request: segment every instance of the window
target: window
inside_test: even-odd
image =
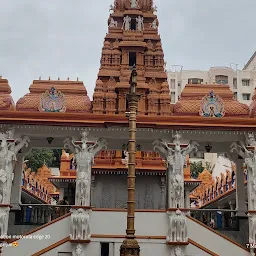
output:
[[[178,87],[182,86],[181,85],[181,83],[178,83]]]
[[[175,89],[175,79],[171,79],[170,84],[171,89]]]
[[[129,66],[131,67],[135,65],[136,65],[136,52],[129,52]]]
[[[237,78],[233,78],[233,88],[236,89],[237,89]]]
[[[243,79],[242,82],[242,86],[249,86],[250,84],[250,80],[246,79]]]
[[[188,80],[188,84],[201,84],[203,81],[203,79],[197,78],[189,78]]]
[[[101,243],[101,256],[109,256],[109,243]]]
[[[175,103],[175,92],[171,92],[171,103]]]
[[[242,94],[243,101],[244,100],[250,100],[250,94]]]
[[[237,99],[237,92],[234,92],[233,97],[236,101]]]
[[[216,83],[219,84],[228,84],[228,76],[219,75],[218,74],[215,78]]]
[[[131,21],[131,30],[136,30],[136,27],[137,23],[135,18],[132,18]]]

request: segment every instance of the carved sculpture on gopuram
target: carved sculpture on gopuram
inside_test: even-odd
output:
[[[90,206],[90,196],[91,174],[91,168],[94,161],[94,156],[98,154],[103,148],[106,148],[107,144],[106,140],[100,138],[95,142],[88,141],[88,132],[86,131],[81,132],[82,137],[82,141],[76,141],[73,139],[66,139],[64,142],[65,147],[69,148],[73,152],[75,153],[75,158],[77,166],[76,190],[75,205],[78,206]]]
[[[168,185],[169,189],[168,194],[168,208],[184,208],[184,170],[183,170],[186,160],[186,155],[190,154],[193,151],[197,151],[198,143],[194,141],[187,145],[185,144],[181,144],[180,140],[182,135],[176,134],[173,143],[168,143],[159,139],[153,143],[154,149],[160,153],[162,157],[166,159],[168,166]]]
[[[30,140],[28,136],[24,136],[23,138],[14,139],[14,131],[3,132],[5,133],[0,133],[0,138],[1,142],[0,147],[0,212],[0,222],[1,228],[0,226],[1,231],[0,235],[6,235],[7,233],[8,218],[9,214],[9,209],[8,205],[10,204],[11,190],[12,186],[14,163],[17,159],[16,156],[19,151],[25,146],[27,147]],[[2,208],[1,205],[5,205]]]
[[[131,17],[129,17],[128,15],[123,18],[123,23],[122,30],[129,31],[130,29]]]
[[[131,6],[131,8],[139,8],[138,0],[130,0]]]
[[[137,26],[138,31],[143,31],[144,29],[144,25],[143,21],[144,21],[143,17],[139,16],[140,17],[136,18]]]
[[[245,143],[242,141],[238,142],[233,142],[230,147],[231,148],[231,152],[236,152],[239,156],[243,158],[247,167],[247,187],[248,201],[249,223],[249,242],[252,243],[256,243],[256,143],[255,138],[253,133],[248,133],[245,139]],[[252,255],[255,255],[254,252],[251,252]]]
[[[39,111],[44,112],[65,112],[66,110],[66,108],[65,97],[63,93],[59,91],[57,91],[55,87],[52,87],[50,90],[45,92],[41,95],[39,107]]]
[[[115,27],[119,26],[118,25],[118,22],[116,21],[112,18],[110,18],[109,22],[109,26],[110,28]]]
[[[158,28],[158,21],[156,18],[150,25],[151,28],[156,29]]]
[[[221,98],[217,95],[216,96],[212,90],[209,94],[209,95],[204,96],[201,101],[201,105],[200,107],[199,114],[204,117],[222,117],[225,115],[224,104]]]

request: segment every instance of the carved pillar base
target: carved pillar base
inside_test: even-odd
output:
[[[72,256],[86,256],[86,249],[85,251],[86,244],[78,243],[74,244],[71,246],[73,247],[72,250]]]
[[[138,243],[136,239],[125,239],[123,242],[123,243],[120,248],[120,256],[139,256],[140,254],[140,248]]]
[[[169,220],[169,224],[168,233],[166,239],[167,244],[180,244],[184,245],[188,243],[187,230],[187,225],[186,216],[189,215],[187,210],[183,211],[182,211],[178,209],[177,210],[173,209],[168,209],[168,212],[167,212]]]
[[[90,241],[91,236],[90,229],[90,220],[91,208],[89,207],[81,207],[73,206],[71,210],[71,232],[70,236],[71,242],[77,242],[81,241],[84,243],[89,243]]]
[[[173,246],[171,247],[170,256],[184,256],[185,254],[185,247],[183,246],[177,245],[179,246]]]

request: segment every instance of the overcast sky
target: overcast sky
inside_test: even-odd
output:
[[[32,81],[40,76],[44,79],[57,79],[58,75],[62,79],[69,77],[74,80],[78,76],[84,83],[91,98],[100,64],[101,51],[104,37],[107,31],[107,22],[109,14],[109,6],[115,0],[0,0],[1,5],[0,12],[0,75],[8,79],[12,89],[15,102],[27,92]],[[230,63],[237,63],[239,68],[243,67],[256,49],[255,17],[256,5],[256,0],[156,0],[158,7],[159,29],[161,36],[167,65],[183,65],[184,69],[201,69],[206,70],[213,66],[230,66]]]

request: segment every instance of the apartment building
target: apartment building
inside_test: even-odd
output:
[[[256,51],[247,63],[242,70],[237,69],[235,65],[228,67],[211,67],[208,71],[196,70],[183,70],[183,67],[175,65],[171,67],[169,71],[167,71],[169,87],[170,87],[171,99],[172,104],[178,101],[180,95],[186,84],[197,84],[201,83],[208,84],[229,84],[231,89],[234,94],[234,98],[243,103],[250,105],[254,92],[256,85]]]

